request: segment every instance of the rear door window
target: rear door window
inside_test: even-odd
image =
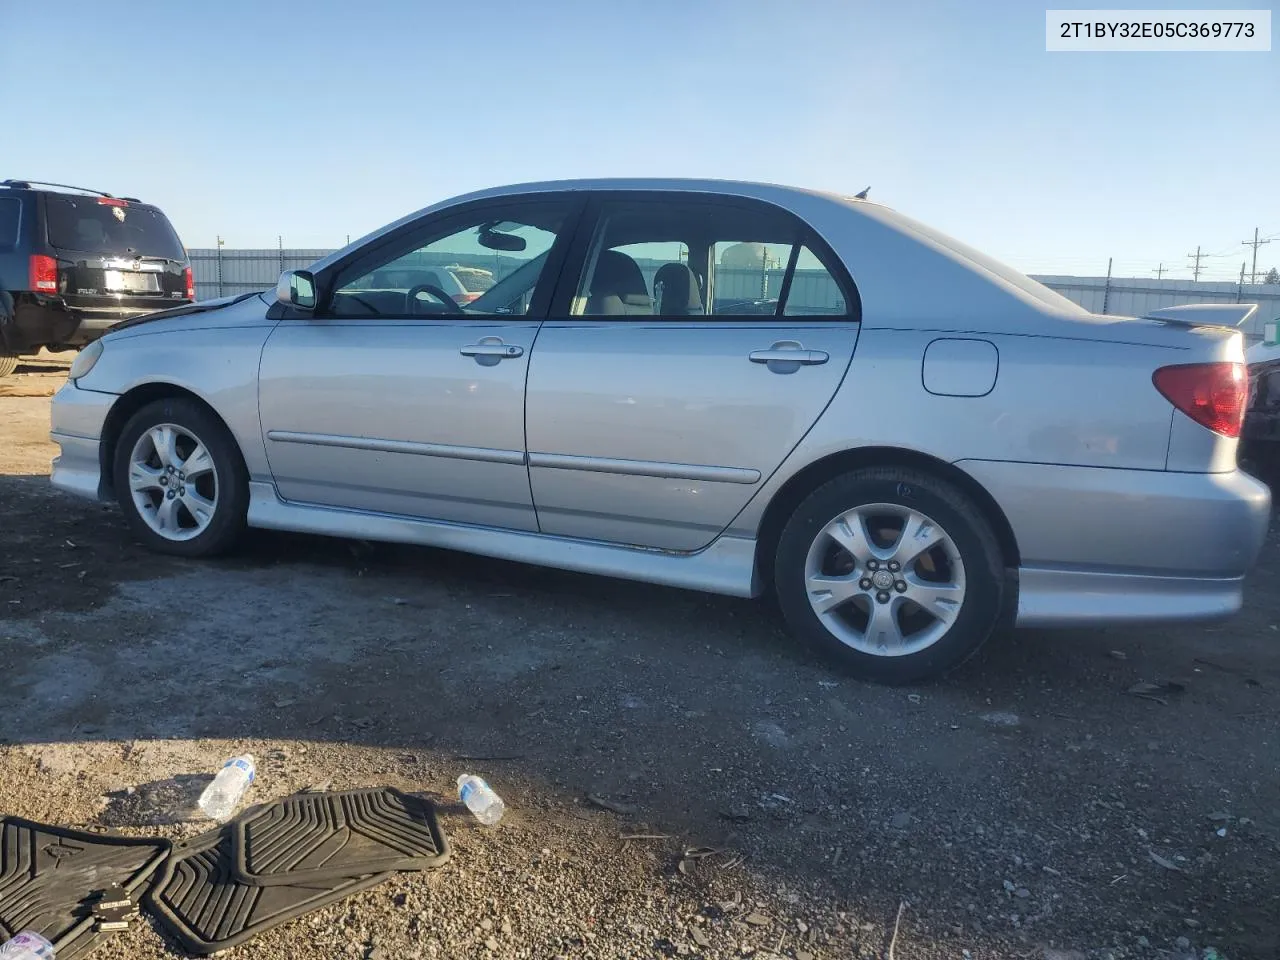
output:
[[[12,250],[17,243],[21,205],[21,201],[16,198],[0,198],[0,250]]]
[[[106,201],[102,198],[46,195],[47,236],[50,244],[60,249],[93,254],[158,257],[181,261],[186,259],[184,248],[164,214],[157,208],[141,204]]]

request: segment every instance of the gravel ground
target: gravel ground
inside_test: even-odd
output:
[[[440,871],[397,879],[270,932],[227,955],[234,958],[704,957],[881,958],[892,948],[897,958],[1196,958],[1210,945],[1232,960],[1280,957],[1280,742],[1280,594],[1270,586],[1280,567],[1280,547],[1269,542],[1243,614],[1226,625],[1020,634],[998,640],[946,682],[908,690],[871,687],[832,674],[789,641],[762,605],[423,550],[278,535],[256,535],[238,557],[207,564],[143,553],[113,508],[70,499],[49,488],[48,400],[66,362],[49,358],[0,386],[0,649],[9,697],[0,720],[0,805],[6,812],[68,825],[183,838],[202,832],[189,801],[225,757],[248,749],[260,762],[253,803],[323,783],[339,788],[387,785],[438,797],[455,855]],[[482,773],[507,801],[509,814],[497,829],[482,828],[452,802],[452,782],[462,772]],[[104,960],[174,957],[178,948],[147,920],[95,953]],[[1125,692],[1139,681],[1173,685],[1145,699]]]

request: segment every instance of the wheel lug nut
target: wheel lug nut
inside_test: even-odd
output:
[[[868,560],[866,565],[868,570],[875,571],[879,569],[879,565],[878,561],[874,560]]]
[[[896,561],[889,561],[888,565],[888,569],[892,572],[897,572],[900,568],[900,564]]]
[[[860,588],[864,590],[869,590],[872,586],[872,581],[867,578],[863,578],[859,583]]]
[[[890,598],[889,593],[885,592],[879,592],[877,595],[877,601],[883,604],[888,602]]]
[[[895,589],[900,593],[904,593],[907,589],[907,583],[902,580],[898,580],[895,584]]]

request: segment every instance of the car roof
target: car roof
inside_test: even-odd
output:
[[[70,196],[94,196],[109,199],[118,199],[145,206],[151,206],[136,198],[132,197],[118,197],[104,191],[76,186],[42,181],[10,178],[0,182],[0,188],[22,192],[40,193]]]

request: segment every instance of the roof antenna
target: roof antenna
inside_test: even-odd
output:
[[[870,186],[868,186],[862,190],[862,191],[855,195],[855,199],[866,200],[868,197]]]

